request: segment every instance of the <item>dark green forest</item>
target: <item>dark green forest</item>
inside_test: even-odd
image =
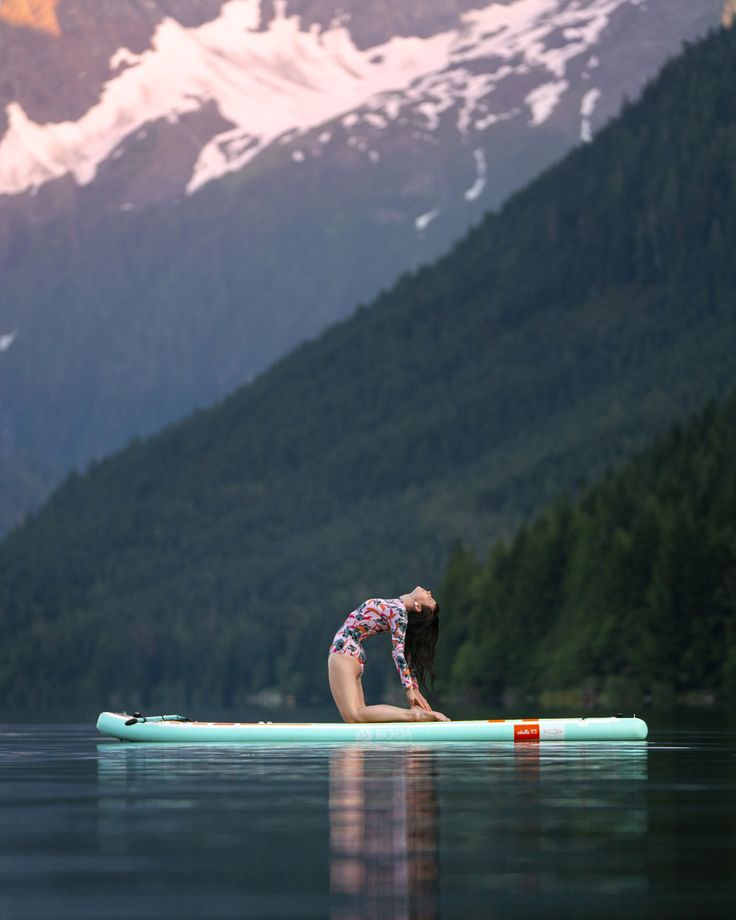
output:
[[[723,405],[711,405],[686,427],[678,425],[648,450],[576,499],[561,497],[509,541],[498,541],[483,564],[461,547],[456,548],[446,572],[440,598],[451,614],[443,627],[441,682],[446,694],[509,702],[533,697],[551,704],[601,700],[616,705],[671,701],[676,698],[702,701],[736,696],[736,397]]]
[[[303,703],[325,700],[324,665],[328,643],[346,612],[369,595],[393,596],[421,582],[436,587],[458,541],[479,559],[499,537],[508,537],[562,494],[574,495],[736,384],[736,97],[731,86],[736,34],[722,31],[689,48],[591,144],[575,151],[482,223],[439,262],[403,277],[397,285],[218,405],[67,479],[46,506],[0,543],[0,692],[7,706],[51,705],[62,701],[90,706],[241,704],[255,691],[275,686]],[[501,639],[516,630],[451,586],[461,566],[484,578],[467,557],[454,556],[445,582],[449,601],[443,671],[483,698],[518,690],[576,688],[594,675],[633,674],[647,687],[645,668],[660,670],[639,606],[627,611],[627,641],[643,650],[635,664],[591,640],[593,586],[577,606],[552,596],[527,621],[576,626],[575,642],[597,649],[595,664],[580,649],[545,641],[548,658],[530,647],[528,676],[498,665]],[[399,683],[379,662],[380,647],[370,657],[368,692]],[[675,690],[688,687],[688,659],[661,671]],[[573,576],[581,582],[592,563],[579,549]],[[645,575],[633,572],[618,613]],[[472,648],[485,648],[495,669],[473,659]],[[729,670],[721,666],[713,686],[726,687]],[[693,686],[712,686],[693,670]],[[466,612],[453,628],[453,605]],[[651,624],[667,608],[654,603]]]

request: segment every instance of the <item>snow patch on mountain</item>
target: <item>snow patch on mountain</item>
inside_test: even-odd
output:
[[[581,117],[580,139],[585,143],[591,142],[593,138],[591,123],[591,119],[597,102],[601,95],[600,89],[594,88],[585,94],[582,100],[580,113]]]
[[[464,196],[465,200],[470,201],[476,200],[482,192],[486,184],[486,162],[484,153],[482,149],[476,149],[474,152],[477,173],[475,182],[470,188],[465,191]]]
[[[418,232],[423,232],[429,225],[440,213],[439,209],[434,209],[419,216],[415,220],[415,226]]]
[[[479,118],[475,121],[473,126],[477,132],[483,131],[495,124],[499,122],[507,120],[514,117],[519,114],[520,110],[516,108],[508,112],[496,113],[491,113],[485,116]]]
[[[14,342],[17,336],[17,330],[13,330],[12,332],[4,334],[0,334],[0,353],[8,351]]]
[[[525,101],[531,110],[530,125],[538,126],[547,120],[557,106],[561,98],[570,85],[564,80],[544,84],[536,88],[526,96]]]
[[[93,181],[99,165],[119,149],[122,141],[156,120],[174,121],[213,102],[232,127],[210,139],[201,150],[186,190],[190,193],[228,172],[242,168],[271,143],[295,137],[340,118],[346,130],[365,120],[372,131],[380,131],[404,117],[422,121],[429,137],[451,109],[461,134],[484,130],[512,113],[494,105],[494,93],[508,77],[531,74],[540,84],[524,98],[535,127],[550,117],[569,86],[565,77],[570,62],[584,54],[587,59],[614,12],[620,5],[638,5],[645,0],[523,0],[510,4],[493,3],[463,14],[461,27],[428,38],[396,37],[367,51],[358,50],[342,17],[322,32],[316,25],[304,31],[298,16],[287,14],[284,2],[276,4],[276,14],[265,31],[259,31],[261,0],[228,0],[215,20],[189,29],[170,17],[158,24],[150,49],[138,54],[120,47],[111,58],[112,78],[104,85],[100,98],[78,121],[36,124],[16,102],[7,106],[8,128],[0,144],[0,195],[33,191],[47,181],[70,173],[80,186]]]

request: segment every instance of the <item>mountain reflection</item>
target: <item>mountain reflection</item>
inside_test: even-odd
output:
[[[430,920],[438,916],[438,806],[435,765],[430,751],[397,751],[390,759],[359,749],[334,749],[330,756],[330,787],[329,791],[331,920],[353,920],[359,918],[420,918]]]

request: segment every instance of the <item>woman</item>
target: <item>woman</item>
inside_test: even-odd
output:
[[[340,714],[346,722],[450,721],[446,716],[433,710],[419,691],[419,679],[423,682],[433,675],[433,664],[439,626],[439,606],[427,589],[417,586],[413,591],[396,599],[368,599],[350,614],[334,638],[328,658],[328,669],[330,689]],[[407,709],[390,705],[366,705],[361,680],[365,662],[365,655],[362,645],[363,640],[382,631],[391,631],[392,654],[409,705]]]

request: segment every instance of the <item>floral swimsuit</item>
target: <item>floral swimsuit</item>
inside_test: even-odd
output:
[[[404,649],[405,637],[408,621],[408,613],[400,599],[390,599],[372,598],[361,604],[357,609],[350,613],[342,627],[338,631],[330,648],[330,652],[350,655],[360,661],[361,671],[365,666],[365,655],[362,645],[363,640],[380,632],[391,631],[392,656],[398,670],[401,682],[405,690],[418,689],[418,683],[406,661]]]

